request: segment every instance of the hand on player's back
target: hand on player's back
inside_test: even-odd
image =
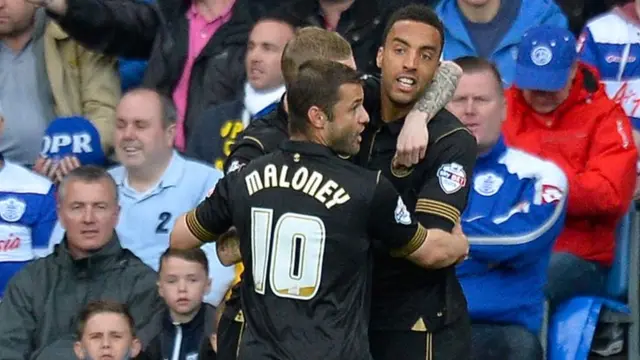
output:
[[[230,266],[238,263],[242,261],[242,258],[240,250],[240,243],[237,232],[235,227],[231,227],[226,233],[222,234],[216,242],[216,248],[218,257],[221,263],[225,266]]]

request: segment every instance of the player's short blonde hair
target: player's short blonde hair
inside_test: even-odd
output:
[[[352,57],[352,52],[350,44],[341,36],[337,33],[317,27],[305,27],[296,31],[294,38],[288,42],[283,52],[281,63],[282,72],[285,83],[287,87],[294,81],[297,75],[299,67],[304,63],[310,60],[321,60],[344,61]]]

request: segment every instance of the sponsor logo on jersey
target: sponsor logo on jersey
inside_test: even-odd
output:
[[[186,360],[198,360],[199,356],[198,357],[198,353],[190,353],[186,355]]]
[[[411,220],[411,215],[402,200],[400,196],[399,196],[397,201],[397,205],[395,210],[394,213],[396,222],[400,224],[406,225],[410,225],[412,221]]]
[[[9,234],[9,235],[8,239],[4,240],[0,240],[0,252],[8,252],[14,250],[19,249],[21,244],[21,238],[13,234]]]
[[[230,165],[228,169],[227,174],[239,170],[247,164],[243,163],[242,163],[237,160],[233,160]]]
[[[474,190],[479,194],[485,196],[491,196],[497,193],[504,182],[504,179],[497,175],[493,173],[489,172],[490,173],[485,173],[475,176],[473,180],[474,186]]]
[[[15,222],[19,221],[22,217],[26,209],[26,203],[18,198],[13,197],[9,197],[0,201],[0,217],[4,220],[8,222]]]
[[[452,163],[444,164],[437,170],[437,175],[441,189],[447,194],[451,194],[457,192],[465,186],[467,181],[466,177],[466,173],[463,168],[460,164],[454,162]]]

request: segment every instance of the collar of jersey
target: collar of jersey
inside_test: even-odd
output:
[[[174,151],[171,159],[160,180],[154,189],[158,188],[173,187],[178,185],[184,174],[184,169],[186,160],[175,151]],[[126,177],[127,179],[127,170],[123,167],[119,175],[115,179],[116,183],[120,186],[130,189],[132,191],[127,184]]]
[[[372,119],[371,123],[375,128],[382,129],[387,128],[390,133],[397,136],[401,131],[405,121],[405,117],[400,118],[389,122],[382,121],[381,113],[379,109],[375,109],[378,111],[370,113]]]
[[[304,155],[317,156],[334,157],[338,155],[331,149],[323,145],[315,143],[303,141],[299,141],[287,140],[280,145],[281,149],[286,152],[295,153],[299,153]]]

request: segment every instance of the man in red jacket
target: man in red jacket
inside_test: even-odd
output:
[[[637,153],[631,133],[631,125],[622,108],[609,99],[598,80],[596,71],[577,60],[575,38],[567,29],[544,26],[531,29],[524,37],[519,49],[514,86],[507,91],[507,118],[503,126],[504,137],[509,144],[553,161],[566,172],[569,182],[568,207],[565,228],[558,238],[550,261],[547,294],[552,307],[571,297],[582,294],[598,295],[603,292],[608,270],[613,261],[616,226],[629,207],[634,189]],[[553,196],[553,191],[547,191],[545,196]]]

